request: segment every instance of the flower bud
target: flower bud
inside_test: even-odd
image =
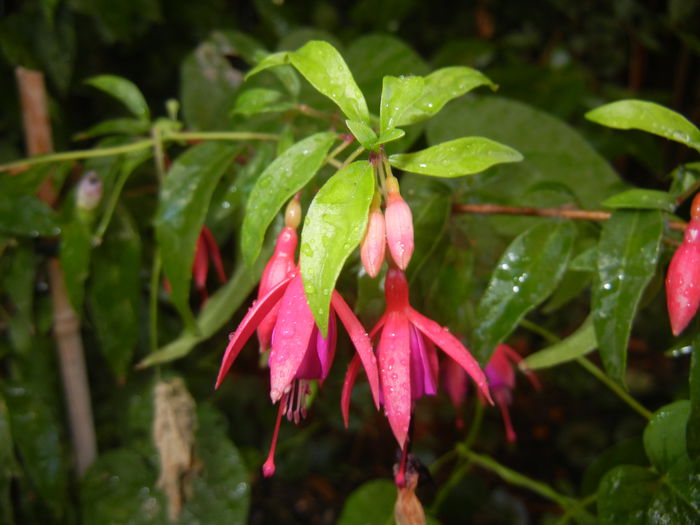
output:
[[[76,200],[77,207],[82,211],[92,211],[99,205],[103,192],[103,183],[95,171],[88,171],[81,179],[78,186]]]
[[[683,242],[674,254],[668,268],[666,282],[667,306],[673,334],[677,336],[685,329],[695,314],[700,304],[700,218],[695,217],[691,219],[685,231]]]
[[[365,270],[370,277],[374,278],[378,275],[384,260],[386,243],[385,228],[385,222],[384,217],[379,207],[378,200],[376,196],[369,213],[367,228],[361,244],[360,254],[362,263]]]
[[[285,226],[296,230],[300,223],[301,219],[301,207],[299,201],[299,193],[294,198],[290,200],[285,210]]]
[[[405,482],[397,486],[397,498],[394,508],[394,517],[397,525],[424,525],[426,520],[423,508],[415,492],[418,483],[419,475],[412,469],[406,469]]]
[[[385,214],[386,232],[387,243],[393,260],[401,270],[405,270],[409,263],[414,249],[414,241],[412,217],[411,211],[408,205],[399,193],[398,181],[392,176],[387,178],[388,201]]]

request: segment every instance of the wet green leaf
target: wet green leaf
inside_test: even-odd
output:
[[[371,127],[363,122],[350,120],[349,119],[345,121],[348,128],[360,144],[367,149],[372,149],[373,146],[377,138],[377,135]]]
[[[335,134],[331,132],[321,132],[306,138],[286,150],[271,163],[259,177],[250,193],[241,232],[241,245],[244,258],[247,264],[251,265],[257,257],[266,231],[275,216],[288,200],[311,180],[322,165],[325,157],[335,138]]]
[[[171,286],[171,295],[174,304],[185,319],[191,318],[188,302],[192,268],[196,242],[202,227],[211,196],[220,178],[233,159],[238,146],[223,142],[205,142],[191,148],[177,158],[171,167],[161,189],[158,208],[155,219],[156,236],[161,254],[163,271]]]
[[[382,133],[395,128],[402,124],[410,124],[411,122],[406,122],[403,117],[406,112],[413,108],[416,102],[423,94],[425,82],[424,78],[419,76],[409,76],[403,77],[385,76],[383,82],[382,96],[380,106],[380,129]]]
[[[497,88],[490,79],[480,72],[472,68],[461,66],[440,68],[424,78],[422,93],[394,120],[394,126],[399,126],[413,124],[427,119],[439,112],[446,103],[480,86],[487,85],[493,89]]]
[[[92,236],[87,224],[76,213],[70,222],[64,225],[61,238],[60,253],[60,259],[67,291],[72,305],[76,312],[81,315],[84,296],[84,286],[89,273],[92,244]]]
[[[561,341],[529,355],[524,359],[524,363],[533,370],[555,366],[573,360],[586,354],[594,350],[597,346],[595,331],[591,317],[588,317],[580,327],[572,334]]]
[[[696,495],[700,487],[700,482],[695,474],[683,469],[676,469],[672,476],[664,477],[644,467],[629,465],[623,465],[610,470],[603,478],[599,487],[597,503],[600,523],[604,525],[616,525],[622,523],[632,525],[667,523],[675,525],[691,525],[700,521],[700,512]]]
[[[89,289],[89,312],[100,343],[100,348],[117,379],[123,379],[127,373],[139,336],[139,328],[141,252],[141,241],[132,219],[121,210],[106,235],[104,241],[93,253],[93,267]]]
[[[150,111],[145,99],[137,86],[129,80],[115,75],[100,75],[86,79],[85,83],[94,87],[106,93],[120,101],[131,113],[139,119],[145,121],[150,121]]]
[[[696,336],[693,342],[693,347],[691,361],[689,383],[689,393],[691,408],[686,428],[686,438],[688,455],[692,460],[696,460],[700,458],[700,339]]]
[[[602,125],[618,129],[637,129],[658,135],[665,138],[681,143],[700,151],[700,130],[683,116],[676,112],[658,104],[646,101],[629,99],[610,103],[585,113],[587,119]]]
[[[656,411],[645,429],[643,439],[646,453],[650,461],[659,472],[665,472],[669,470],[679,461],[689,462],[686,446],[685,431],[691,407],[689,400],[681,400],[667,405]]]
[[[598,455],[589,466],[585,470],[582,482],[582,493],[585,495],[596,493],[601,480],[605,474],[613,468],[622,465],[627,465],[648,466],[648,461],[641,436],[623,440],[613,445]]]
[[[366,102],[347,65],[338,51],[329,43],[316,40],[307,43],[296,51],[289,53],[288,58],[290,62],[319,92],[328,97],[338,106],[348,119],[363,122],[369,124],[369,113]]]
[[[568,268],[573,271],[586,272],[593,272],[597,271],[597,246],[594,246],[585,250],[573,258]]]
[[[522,161],[522,155],[512,148],[483,137],[464,137],[436,145],[417,152],[391,155],[389,159],[391,165],[408,172],[445,177],[452,177],[473,174],[483,171],[496,164]]]
[[[35,237],[40,235],[49,236],[58,234],[60,230],[57,215],[50,207],[32,195],[24,193],[9,191],[4,184],[0,184],[0,231],[10,234]]]
[[[391,481],[382,479],[380,480],[373,480],[365,483],[353,491],[347,499],[336,525],[385,525],[392,522],[394,505],[397,495],[397,489]]]
[[[294,107],[294,103],[286,99],[284,95],[279,91],[273,89],[263,88],[251,88],[240,93],[233,108],[233,113],[249,116],[262,113],[286,111]]]
[[[406,134],[404,130],[396,128],[394,128],[383,133],[376,139],[372,145],[373,149],[380,145],[395,141],[403,138]]]
[[[28,242],[18,244],[17,249],[3,253],[3,257],[9,259],[10,263],[0,276],[1,287],[10,302],[3,307],[11,312],[6,322],[10,340],[14,348],[19,354],[28,355],[32,348],[33,338],[35,333],[34,322],[34,301],[37,260],[32,247]]]
[[[566,270],[576,235],[576,229],[569,221],[540,223],[522,233],[510,245],[503,254],[492,274],[491,279],[477,309],[477,320],[474,335],[474,349],[477,357],[483,363],[487,362],[496,345],[504,340],[517,325],[525,314],[544,300],[552,293]]]
[[[663,222],[659,211],[636,211],[620,210],[615,212],[603,226],[597,251],[597,269],[592,290],[592,307],[595,330],[602,360],[608,375],[622,383],[626,366],[627,346],[633,320],[643,291],[655,272],[663,228]]]
[[[602,202],[602,205],[611,208],[655,209],[658,209],[670,212],[674,211],[676,204],[674,199],[669,193],[657,190],[639,189],[632,189],[612,196]]]
[[[371,164],[365,161],[358,161],[351,164],[331,177],[317,193],[309,208],[305,219],[301,237],[300,264],[307,300],[319,328],[325,336],[327,330],[330,300],[336,281],[346,259],[362,239],[366,226],[369,208],[373,196],[375,183]]]

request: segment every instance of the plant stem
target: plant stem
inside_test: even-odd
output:
[[[360,146],[349,155],[344,161],[339,169],[342,169],[346,167],[352,162],[361,154],[365,151],[364,147]]]
[[[509,206],[490,204],[454,204],[452,208],[453,213],[458,214],[491,214],[514,215],[525,215],[543,217],[560,217],[574,220],[597,221],[607,221],[613,213],[601,210],[585,210],[565,208],[543,208],[527,207]],[[669,221],[667,224],[670,229],[682,231],[685,230],[686,223],[682,221]]]
[[[258,140],[279,140],[278,134],[250,132],[226,132],[222,131],[218,132],[215,131],[211,132],[169,132],[162,137],[167,141],[176,140],[222,140],[235,141]]]
[[[94,242],[98,245],[102,243],[103,237],[107,229],[113,215],[124,185],[129,176],[132,171],[122,168],[113,189],[108,198],[105,209],[94,235]]]
[[[625,390],[612,380],[601,370],[585,357],[580,357],[575,360],[599,380],[602,382],[634,410],[647,419],[651,419],[653,413],[644,407],[625,391]]]
[[[571,508],[567,510],[562,516],[554,525],[565,525],[576,513],[579,508],[584,508],[594,503],[597,499],[597,493],[594,493],[578,501],[579,505]]]

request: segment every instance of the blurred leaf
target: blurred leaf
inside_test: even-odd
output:
[[[612,196],[602,202],[602,205],[609,208],[625,208],[648,209],[659,209],[664,211],[673,212],[676,206],[675,201],[669,193],[663,191],[643,189],[632,189]]]
[[[20,177],[0,177],[0,231],[11,234],[34,237],[55,235],[60,232],[57,215],[50,207],[32,195],[24,192],[22,187],[12,183],[14,179]]]
[[[81,219],[76,211],[70,222],[64,225],[61,238],[60,253],[60,259],[66,287],[71,304],[78,315],[82,315],[82,308],[84,296],[84,285],[89,273],[92,244],[92,236],[87,224]]]
[[[622,384],[626,367],[627,347],[631,328],[642,293],[656,270],[663,225],[661,214],[657,211],[636,211],[620,210],[615,212],[603,226],[597,251],[597,268],[592,291],[592,307],[594,324],[601,357],[608,375]]]
[[[182,105],[182,116],[188,128],[198,130],[224,130],[230,128],[230,115],[234,102],[236,92],[243,79],[243,74],[232,66],[226,57],[215,43],[209,42],[203,42],[183,61],[180,70],[180,98]]]
[[[658,135],[665,138],[681,143],[700,151],[700,130],[683,116],[676,112],[658,104],[640,100],[621,100],[597,108],[586,113],[585,118],[599,124],[618,129],[637,129]]]
[[[265,233],[275,216],[286,202],[309,182],[320,168],[335,138],[335,134],[331,132],[320,132],[300,141],[285,151],[272,162],[258,178],[250,194],[241,231],[241,248],[246,263],[252,265],[258,255]]]
[[[360,144],[367,149],[372,149],[373,146],[377,138],[377,136],[373,129],[367,124],[361,121],[356,121],[347,119],[346,124],[348,128]]]
[[[13,440],[10,425],[8,409],[2,394],[0,392],[0,521],[4,524],[11,525],[14,523],[10,490],[10,486],[12,477],[17,471],[17,465],[15,457]]]
[[[438,113],[450,100],[457,98],[477,87],[487,85],[493,89],[497,88],[494,83],[482,73],[472,68],[461,66],[456,66],[439,69],[425,77],[423,89],[418,98],[407,105],[404,112],[396,118],[394,125],[399,126],[413,124],[427,119]]]
[[[623,465],[613,469],[604,476],[599,487],[597,503],[600,523],[606,525],[667,523],[677,525],[691,525],[700,521],[700,512],[696,495],[700,489],[700,480],[693,473],[674,472],[674,476],[661,477],[649,469],[637,466]]]
[[[286,111],[295,107],[294,103],[285,99],[285,96],[279,91],[273,89],[263,88],[252,88],[244,91],[238,95],[233,109],[233,113],[249,116],[262,113],[273,112],[281,112]]]
[[[366,102],[347,65],[337,50],[327,42],[321,41],[311,41],[296,51],[289,53],[288,58],[290,62],[309,82],[318,91],[332,100],[338,106],[348,119],[362,122],[369,123],[369,113]]]
[[[477,173],[483,171],[496,164],[511,162],[519,162],[523,157],[519,152],[507,146],[483,137],[464,137],[436,145],[417,152],[391,155],[389,159],[391,165],[408,172],[446,177],[452,177]]]
[[[584,272],[593,272],[597,271],[597,263],[598,255],[597,245],[585,250],[573,258],[568,268],[573,271]]]
[[[27,243],[19,243],[15,250],[3,253],[3,258],[9,259],[10,263],[0,276],[1,290],[5,293],[10,302],[9,309],[7,305],[3,307],[9,310],[11,315],[5,320],[10,340],[15,350],[19,354],[28,355],[32,348],[33,339],[35,335],[34,322],[34,301],[37,261],[32,247]]]
[[[691,406],[685,433],[686,437],[688,455],[694,461],[700,458],[700,341],[697,335],[693,341],[693,347],[691,359],[689,383],[689,394]]]
[[[173,302],[184,319],[192,319],[188,303],[190,282],[196,242],[202,227],[211,196],[220,178],[232,161],[237,148],[235,144],[220,142],[204,142],[191,148],[179,156],[173,163],[161,188],[158,208],[155,219],[156,236],[161,254],[163,271],[171,286]]]
[[[336,525],[385,525],[392,522],[394,505],[397,495],[396,486],[389,480],[380,479],[367,482],[354,490],[346,500]]]
[[[95,125],[84,131],[78,133],[74,138],[78,141],[105,135],[129,135],[133,136],[146,134],[149,130],[149,121],[130,118],[117,118],[103,121]]]
[[[395,128],[402,124],[410,124],[411,122],[403,118],[403,115],[412,108],[423,93],[425,84],[425,78],[418,76],[411,76],[401,77],[385,76],[383,81],[382,96],[380,106],[380,130],[382,133]]]
[[[52,22],[48,21],[40,25],[32,35],[35,46],[36,53],[42,64],[41,69],[46,72],[51,80],[61,93],[65,93],[70,85],[76,58],[76,40],[75,21],[70,12],[64,9]]]
[[[346,259],[360,242],[364,234],[370,204],[373,196],[375,184],[372,165],[365,161],[355,161],[331,177],[317,193],[308,209],[302,232],[300,254],[300,267],[304,282],[304,288],[309,305],[319,328],[324,336],[327,332],[330,300],[336,281]]]
[[[476,328],[474,332],[474,348],[476,356],[482,363],[486,363],[497,344],[503,341],[518,324],[524,315],[548,297],[556,287],[568,265],[576,234],[576,229],[569,221],[540,223],[519,235],[504,252],[492,274],[490,282],[478,306]]]
[[[697,182],[700,178],[700,162],[693,162],[679,165],[671,174],[672,182],[669,192],[674,199],[676,199],[680,196],[685,194],[694,187]]]
[[[99,89],[120,101],[130,112],[140,120],[148,122],[150,119],[150,111],[144,97],[138,87],[131,81],[122,77],[111,75],[100,75],[86,79],[85,83]]]
[[[572,334],[561,341],[554,344],[527,356],[524,361],[528,368],[533,370],[555,366],[570,361],[587,354],[597,347],[595,332],[591,317],[588,317],[580,327]]]
[[[124,378],[130,365],[134,350],[139,338],[139,328],[141,252],[141,242],[133,220],[124,211],[120,211],[107,234],[104,241],[93,253],[93,267],[89,291],[91,318],[100,342],[100,348],[118,380]]]
[[[689,462],[686,446],[685,431],[690,411],[690,402],[686,400],[681,400],[664,406],[655,412],[644,431],[643,441],[646,453],[650,461],[659,472],[667,472],[679,461]]]
[[[644,446],[641,437],[633,437],[635,438],[626,439],[615,444],[597,456],[589,466],[585,469],[582,485],[582,494],[587,495],[592,494],[596,492],[603,476],[614,467],[621,465],[633,465],[644,466],[648,465],[648,460],[644,450]]]

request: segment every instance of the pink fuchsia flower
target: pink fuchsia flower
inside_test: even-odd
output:
[[[362,264],[365,270],[370,277],[375,278],[379,273],[384,262],[386,242],[385,220],[379,205],[379,194],[376,194],[372,203],[369,214],[367,227],[364,238],[361,243],[360,252]]]
[[[216,389],[220,385],[245,343],[274,307],[279,307],[272,335],[269,362],[271,383],[270,396],[273,403],[280,402],[276,425],[268,458],[263,467],[264,476],[271,476],[274,472],[274,453],[281,417],[285,415],[296,422],[305,415],[306,398],[309,392],[309,380],[322,380],[326,378],[335,354],[336,336],[336,314],[340,319],[348,333],[368,377],[376,406],[379,407],[379,383],[376,360],[372,351],[370,339],[359,321],[337,291],[332,294],[328,336],[324,339],[315,323],[304,293],[301,274],[294,272],[271,289],[251,307],[230,339],[223,358],[216,384]]]
[[[211,231],[204,225],[197,240],[192,272],[195,287],[199,293],[202,305],[207,300],[208,296],[206,284],[210,260],[214,268],[218,279],[221,284],[226,283],[227,279],[224,270],[220,252],[215,239]]]
[[[513,427],[509,411],[509,406],[512,402],[512,392],[516,384],[515,369],[516,365],[527,374],[529,380],[536,389],[540,389],[540,384],[536,376],[529,370],[525,366],[520,355],[512,348],[505,344],[499,344],[493,353],[485,369],[493,397],[500,410],[505,427],[506,439],[510,442],[515,441],[517,437]],[[445,388],[454,406],[459,409],[466,396],[467,384],[466,374],[453,365],[447,362],[446,367],[448,371],[445,377]],[[483,404],[484,400],[482,395],[478,396]]]
[[[697,311],[700,304],[700,193],[694,198],[691,208],[691,219],[685,230],[683,242],[674,254],[668,268],[666,281],[667,306],[673,334],[677,336],[687,327]]]
[[[398,181],[394,176],[388,176],[386,182],[388,197],[385,213],[386,235],[388,247],[393,260],[400,270],[405,270],[409,263],[414,249],[414,237],[412,215],[410,208],[400,194]]]
[[[285,213],[285,226],[278,235],[274,252],[266,265],[262,275],[258,290],[258,300],[265,295],[276,285],[291,275],[295,270],[295,256],[298,240],[296,230],[300,222],[301,210],[298,194],[288,204]],[[278,311],[280,305],[275,305],[258,326],[257,332],[261,354],[270,348],[271,338]]]
[[[373,337],[381,331],[376,351],[379,367],[381,401],[393,432],[401,448],[405,450],[414,402],[424,395],[435,395],[437,388],[437,355],[435,344],[439,347],[453,360],[459,364],[476,383],[486,399],[491,400],[486,378],[478,363],[460,341],[445,328],[413,309],[409,303],[408,286],[404,272],[395,268],[390,268],[387,274],[385,284],[386,310],[369,335]],[[355,356],[347,372],[341,402],[343,416],[347,425],[351,390],[360,364]]]

